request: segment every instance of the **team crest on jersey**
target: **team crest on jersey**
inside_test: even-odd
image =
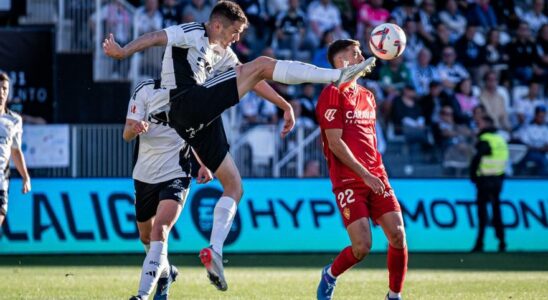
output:
[[[200,51],[201,52],[204,54],[206,54],[206,52],[203,46],[202,48],[201,46]]]
[[[327,120],[328,121],[330,122],[334,120],[335,119],[335,115],[337,111],[337,109],[330,109],[326,110],[326,111],[324,115]]]
[[[350,210],[347,206],[345,209],[344,207],[343,213],[344,217],[348,220],[350,219],[350,214],[351,216]]]

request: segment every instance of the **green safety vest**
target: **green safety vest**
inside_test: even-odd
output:
[[[480,135],[479,140],[483,141],[488,143],[491,149],[491,154],[489,155],[482,156],[479,167],[477,173],[478,176],[498,176],[503,175],[505,170],[506,164],[509,158],[509,153],[507,144],[505,140],[499,135],[495,133],[485,133]]]

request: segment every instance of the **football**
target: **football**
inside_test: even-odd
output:
[[[406,45],[406,36],[403,30],[398,25],[390,23],[385,23],[373,28],[369,42],[369,46],[374,55],[380,59],[385,60],[391,60],[400,56],[404,52]]]

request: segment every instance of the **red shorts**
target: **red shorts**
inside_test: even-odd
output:
[[[386,177],[380,177],[386,188],[383,195],[375,194],[367,185],[354,185],[346,187],[341,187],[334,189],[337,205],[341,214],[345,227],[357,220],[364,217],[371,218],[374,222],[385,213],[392,212],[400,212],[401,210],[400,206],[392,188],[389,183]]]

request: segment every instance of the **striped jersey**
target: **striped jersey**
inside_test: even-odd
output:
[[[161,81],[161,86],[168,89],[183,88],[186,86],[201,85],[207,80],[236,66],[240,62],[231,48],[224,49],[220,46],[215,44],[210,44],[204,24],[192,22],[168,27],[163,30],[167,33],[168,40],[162,64]]]
[[[190,164],[189,160],[190,148],[178,134],[166,123],[151,117],[150,111],[150,107],[154,105],[153,101],[160,101],[164,98],[154,96],[160,93],[165,93],[165,89],[155,89],[156,84],[154,80],[147,80],[138,84],[130,99],[128,107],[127,119],[138,121],[147,121],[149,125],[148,131],[138,136],[134,156],[134,161],[133,178],[142,182],[153,184],[166,181],[171,179],[190,176]]]
[[[12,149],[21,149],[22,137],[22,119],[18,114],[6,109],[6,112],[0,116],[0,186],[1,190],[7,191],[9,176],[9,162]]]

